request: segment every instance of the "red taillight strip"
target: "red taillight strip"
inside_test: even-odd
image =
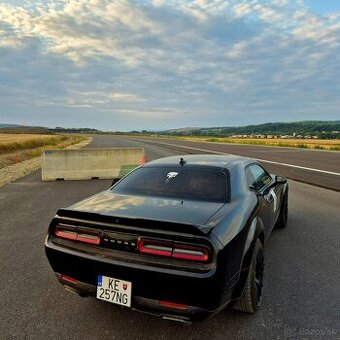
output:
[[[77,233],[77,232],[65,229],[62,229],[58,227],[57,226],[54,232],[55,235],[61,238],[78,241],[81,242],[92,244],[99,245],[101,240],[99,235],[88,234],[83,232],[81,233]]]
[[[208,250],[206,248],[193,246],[185,245],[176,245],[175,243],[172,255],[173,259],[174,258],[193,261],[200,261],[205,262],[208,260],[209,256]]]
[[[56,228],[54,234],[59,237],[72,240],[76,240],[77,236],[77,234],[78,233],[67,230],[62,230],[58,228]]]
[[[138,246],[137,247],[140,253],[142,253],[161,256],[170,257],[171,257],[172,251],[172,247],[170,242],[155,241],[151,240],[144,239],[140,239],[138,242]]]
[[[78,282],[79,281],[71,277],[65,275],[61,275],[61,279],[64,281],[66,281],[73,284],[77,284]]]
[[[140,253],[169,257],[185,260],[203,262],[207,262],[209,259],[209,251],[207,247],[201,246],[195,246],[184,244],[180,244],[170,241],[155,240],[149,239],[145,239],[141,238],[138,242],[138,249]]]
[[[174,303],[174,302],[163,301],[159,301],[159,303],[161,306],[165,306],[165,307],[178,309],[185,310],[189,307],[188,306],[183,304]]]
[[[100,237],[96,235],[87,234],[79,233],[78,232],[76,240],[79,241],[91,244],[96,244],[96,245],[100,244]]]

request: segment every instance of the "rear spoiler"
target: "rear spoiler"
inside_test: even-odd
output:
[[[138,218],[129,218],[117,216],[108,216],[95,213],[78,211],[67,209],[59,209],[53,221],[58,220],[68,221],[70,223],[76,223],[80,225],[94,227],[105,228],[115,230],[129,231],[140,230],[147,232],[149,231],[153,233],[162,233],[165,231],[181,235],[194,236],[192,235],[202,236],[208,234],[212,228],[201,225],[193,225],[181,223],[174,223],[169,221],[149,220]]]

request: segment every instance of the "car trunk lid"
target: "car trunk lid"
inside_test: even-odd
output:
[[[109,191],[105,191],[76,204],[66,209],[59,210],[58,215],[80,218],[89,218],[92,220],[103,220],[120,224],[122,223],[130,225],[144,225],[148,227],[155,225],[159,226],[162,225],[171,231],[171,228],[180,232],[181,225],[185,230],[184,225],[189,225],[195,227],[205,234],[210,231],[211,227],[206,227],[205,224],[225,203],[206,202],[189,200],[168,199],[142,196],[121,195],[115,194]]]

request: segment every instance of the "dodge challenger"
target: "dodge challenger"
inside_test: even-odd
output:
[[[229,155],[188,155],[161,158],[142,165],[104,191],[66,208],[58,210],[49,227],[45,245],[46,255],[57,278],[65,288],[82,296],[93,296],[100,300],[184,323],[204,319],[227,307],[254,314],[261,307],[264,264],[264,247],[273,228],[284,228],[287,222],[288,184],[286,178],[268,173],[258,161],[252,159]]]

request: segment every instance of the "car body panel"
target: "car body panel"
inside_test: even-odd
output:
[[[64,209],[60,209],[50,225],[45,245],[46,254],[61,283],[66,287],[71,285],[60,280],[61,275],[69,275],[79,281],[79,286],[67,287],[83,295],[93,295],[86,287],[95,287],[97,274],[104,275],[132,282],[134,294],[132,308],[153,311],[158,315],[179,316],[191,319],[199,319],[212,315],[226,306],[232,305],[242,294],[256,239],[264,243],[270,234],[278,218],[287,184],[279,184],[273,175],[270,184],[258,191],[251,189],[245,173],[246,167],[257,162],[251,159],[234,156],[189,155],[187,156],[169,157],[147,163],[143,167],[193,167],[211,168],[227,173],[226,180],[229,191],[225,202],[211,202],[136,195],[122,195],[114,192],[115,185],[109,189]],[[196,263],[189,261],[144,254],[140,254],[138,246],[123,248],[111,246],[110,242],[118,237],[135,244],[145,237],[171,244],[188,244],[194,247],[208,247],[210,260],[206,263]],[[88,229],[101,235],[101,244],[97,246],[81,244],[73,241],[60,239],[54,235],[55,229],[60,223],[70,225],[77,232],[83,228]],[[156,303],[163,300],[188,305],[187,310],[165,309]],[[184,162],[179,163],[180,157],[184,158]]]
[[[89,212],[111,216],[115,216],[130,218],[138,218],[168,221],[175,223],[183,223],[197,225],[204,225],[217,211],[223,207],[224,203],[219,203],[211,202],[208,203],[195,200],[184,200],[156,197],[121,195],[112,193],[111,190],[106,190],[90,198],[80,202],[68,208],[70,210]]]

